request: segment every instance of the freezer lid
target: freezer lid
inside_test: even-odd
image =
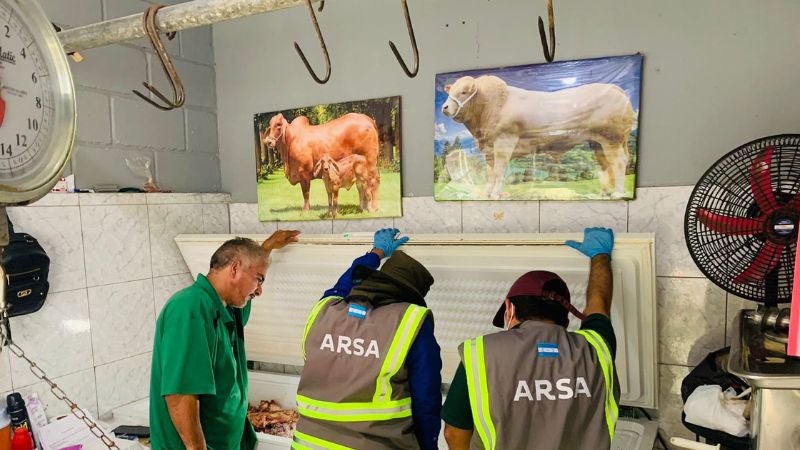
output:
[[[402,248],[429,269],[436,280],[426,298],[436,320],[435,334],[442,350],[443,380],[449,383],[459,362],[457,346],[466,339],[499,330],[491,326],[492,319],[509,287],[518,276],[530,270],[548,270],[558,273],[569,286],[573,303],[580,310],[584,308],[589,259],[562,244],[567,239],[582,240],[582,234],[438,234],[434,235],[410,235],[411,241]],[[371,248],[373,233],[347,233],[342,235],[301,235],[300,242],[274,252],[262,295],[254,300],[251,318],[245,331],[249,360],[296,365],[303,364],[300,343],[308,312],[324,291],[332,286],[353,260]],[[623,234],[616,235],[613,257],[614,291],[612,318],[618,340],[617,363],[623,405],[657,408],[658,379],[656,361],[656,299],[654,234]],[[216,248],[234,235],[178,235],[175,240],[193,277],[207,272],[210,258]],[[266,235],[248,235],[260,243]],[[571,330],[580,325],[572,316]]]

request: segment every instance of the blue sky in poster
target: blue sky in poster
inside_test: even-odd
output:
[[[627,56],[612,57],[509,67],[469,70],[437,74],[435,85],[435,141],[452,140],[457,136],[471,141],[471,136],[464,126],[443,115],[440,108],[447,98],[444,87],[463,76],[469,75],[475,77],[490,74],[498,76],[512,86],[530,90],[550,92],[591,83],[614,83],[625,91],[631,102],[637,118],[639,113],[641,80],[642,55],[631,55]],[[440,150],[437,144],[436,153]],[[638,129],[636,123],[634,130]]]

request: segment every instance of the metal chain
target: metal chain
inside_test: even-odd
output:
[[[91,432],[105,444],[107,448],[119,450],[114,442],[89,416],[83,409],[70,399],[62,389],[57,384],[50,380],[41,368],[37,364],[27,357],[25,353],[21,348],[6,337],[4,328],[0,325],[0,353],[6,344],[13,354],[27,362],[30,366],[30,370],[36,378],[43,381],[49,385],[51,391],[56,398],[63,401],[69,408],[71,413],[79,419],[89,428]],[[3,312],[0,312],[1,317]]]

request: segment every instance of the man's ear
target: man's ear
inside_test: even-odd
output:
[[[242,272],[243,266],[242,261],[238,259],[232,262],[230,266],[231,275],[234,277]]]

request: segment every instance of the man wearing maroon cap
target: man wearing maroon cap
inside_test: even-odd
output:
[[[549,450],[606,450],[610,448],[618,413],[619,389],[614,363],[616,341],[610,317],[613,283],[610,261],[614,238],[611,230],[603,228],[586,228],[582,243],[567,240],[566,244],[591,258],[586,307],[581,314],[571,303],[568,286],[557,274],[545,271],[532,271],[521,276],[511,287],[492,323],[503,331],[469,340],[458,346],[462,361],[451,384],[442,412],[445,423],[445,436],[450,450],[475,449],[505,450],[510,449]],[[569,312],[582,320],[580,329],[574,332],[567,331]]]

